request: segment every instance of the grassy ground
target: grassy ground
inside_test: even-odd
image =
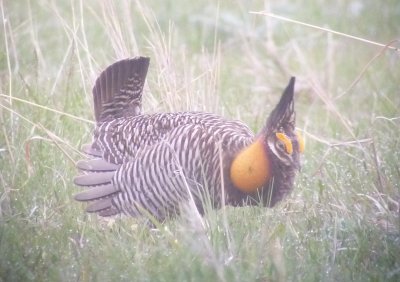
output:
[[[338,1],[327,4],[322,1],[277,1],[273,3],[258,1],[184,1],[104,1],[0,1],[2,17],[0,48],[0,269],[0,281],[341,281],[400,281],[400,275],[400,94],[400,53],[374,45],[249,12],[265,10],[284,16],[386,44],[400,35],[400,3],[396,1]],[[209,211],[203,219],[180,219],[166,223],[157,231],[148,229],[135,219],[107,221],[84,214],[84,207],[70,197],[78,190],[71,182],[75,173],[74,162],[80,158],[78,147],[90,139],[92,127],[91,88],[96,77],[103,68],[116,60],[140,54],[150,56],[151,64],[144,100],[145,112],[177,110],[205,110],[244,120],[255,130],[260,129],[291,74],[298,78],[296,100],[298,127],[304,131],[307,147],[294,192],[276,208],[229,208],[219,211]]]

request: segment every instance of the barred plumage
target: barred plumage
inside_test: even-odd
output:
[[[217,208],[221,207],[223,194],[225,203],[236,206],[261,203],[271,207],[291,191],[296,170],[299,166],[300,140],[294,131],[294,120],[293,97],[294,77],[290,82],[279,104],[271,115],[261,133],[255,136],[243,122],[229,120],[211,113],[195,112],[161,113],[147,115],[141,114],[141,95],[149,63],[149,58],[138,57],[115,63],[106,69],[97,80],[93,92],[97,125],[95,129],[93,143],[83,147],[83,151],[90,155],[89,159],[77,162],[77,166],[83,173],[74,179],[75,184],[86,187],[86,190],[76,195],[75,200],[90,202],[87,212],[96,212],[102,216],[109,216],[121,213],[134,216],[144,215],[148,213],[160,220],[177,215],[180,205],[192,197],[199,211],[203,212],[204,199],[209,198],[213,207]],[[294,148],[294,152],[289,154],[285,144],[290,144]],[[260,154],[252,153],[249,158],[250,147]],[[252,177],[258,178],[253,184]]]

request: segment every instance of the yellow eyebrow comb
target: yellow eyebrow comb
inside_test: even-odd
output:
[[[293,152],[293,146],[291,141],[284,133],[278,132],[277,131],[276,136],[280,141],[282,141],[285,146],[286,151],[288,154],[292,154]]]

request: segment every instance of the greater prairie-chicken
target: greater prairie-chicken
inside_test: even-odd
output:
[[[137,57],[116,62],[101,73],[93,89],[95,119],[97,123],[94,132],[94,138],[92,144],[83,146],[83,151],[89,155],[88,159],[79,161],[76,165],[82,173],[73,180],[76,185],[83,186],[84,190],[75,196],[75,200],[89,202],[86,212],[95,212],[102,216],[111,216],[121,213],[133,216],[149,214],[160,220],[179,214],[180,205],[192,198],[200,212],[204,212],[204,203],[206,198],[214,209],[221,207],[222,203],[235,206],[260,204],[272,207],[292,190],[295,175],[300,166],[299,156],[305,146],[300,136],[295,130],[295,116],[293,98],[295,78],[291,78],[289,83],[276,107],[272,112],[260,132],[256,135],[241,121],[229,120],[215,114],[202,112],[185,112],[146,114],[141,114],[141,100],[143,88],[149,65],[149,58]]]

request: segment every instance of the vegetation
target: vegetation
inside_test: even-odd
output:
[[[258,14],[248,11],[264,11],[386,44],[399,37],[400,2],[395,0],[379,1],[338,1],[327,4],[322,1],[211,1],[155,1],[79,1],[1,1],[0,108],[0,281],[334,281],[400,281],[400,124],[399,51]],[[106,220],[84,213],[84,207],[71,198],[78,188],[71,183],[76,171],[74,164],[81,156],[78,150],[82,144],[90,141],[93,124],[91,88],[100,71],[114,61],[139,54],[152,57],[144,98],[144,111],[149,112],[187,110],[204,110],[243,120],[255,130],[261,127],[291,75],[297,76],[296,95],[297,124],[306,139],[306,150],[294,192],[273,210],[259,207],[231,208],[208,212],[202,219],[194,214],[164,223],[153,231],[136,219],[122,218]],[[399,41],[391,43],[399,48]]]

